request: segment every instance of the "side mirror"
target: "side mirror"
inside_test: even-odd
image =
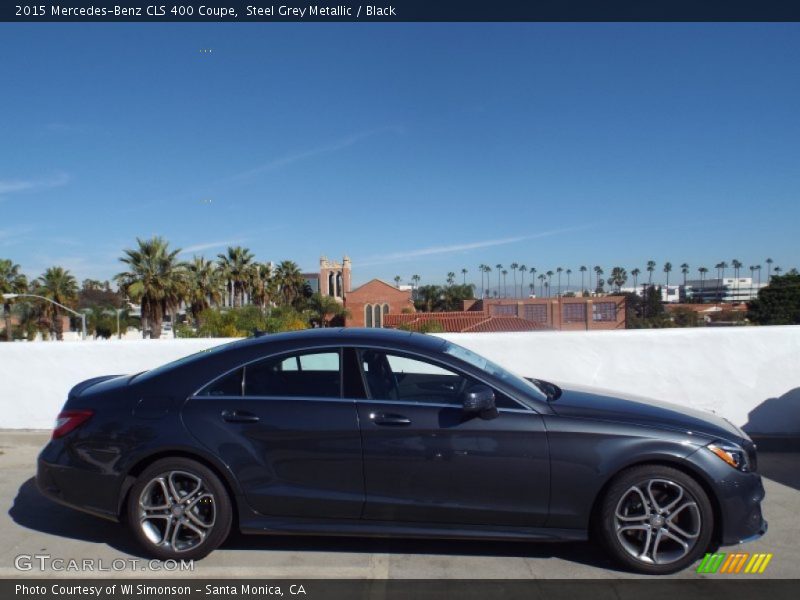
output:
[[[495,402],[495,396],[493,390],[487,386],[480,384],[468,389],[463,396],[463,408],[464,412],[473,414],[477,413],[480,414],[492,412],[496,411]]]

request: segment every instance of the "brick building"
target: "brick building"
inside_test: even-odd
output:
[[[414,308],[410,289],[400,289],[379,279],[374,279],[352,290],[352,262],[346,255],[340,263],[323,256],[320,260],[320,272],[303,274],[313,290],[334,298],[345,305],[351,315],[346,319],[345,326],[352,327],[384,327],[384,316],[392,312],[414,312]]]
[[[468,300],[464,302],[464,311],[429,313],[419,313],[415,315],[391,314],[384,318],[384,326],[394,328],[403,325],[416,329],[427,322],[436,321],[447,332],[563,330],[604,330],[625,328],[625,303],[623,297],[585,297]]]

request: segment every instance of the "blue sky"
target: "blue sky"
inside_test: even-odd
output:
[[[736,258],[750,266],[771,257],[785,269],[800,264],[797,230],[800,216],[800,26],[794,24],[122,24],[38,25],[0,23],[0,257],[12,258],[32,277],[55,263],[71,269],[77,277],[109,278],[121,270],[118,257],[139,236],[163,235],[175,246],[213,257],[231,243],[248,246],[260,260],[294,259],[305,269],[315,269],[320,255],[352,257],[355,281],[419,274],[423,282],[443,282],[447,272],[469,268],[469,279],[478,283],[477,265],[519,262],[543,271],[591,265],[643,267],[648,259],[708,267]]]

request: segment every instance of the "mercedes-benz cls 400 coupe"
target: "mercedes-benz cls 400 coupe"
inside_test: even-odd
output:
[[[49,442],[39,456],[37,482],[43,493],[56,501],[113,521],[124,521],[148,554],[161,559],[201,558],[223,543],[233,525],[246,533],[459,538],[546,541],[597,539],[623,568],[657,575],[685,568],[709,549],[758,537],[767,529],[759,505],[765,493],[757,469],[755,446],[743,431],[720,417],[676,406],[580,389],[564,389],[552,383],[519,377],[466,349],[440,338],[414,333],[374,329],[323,329],[250,338],[219,346],[136,375],[97,377],[72,388]]]

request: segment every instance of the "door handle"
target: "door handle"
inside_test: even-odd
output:
[[[252,413],[246,411],[228,410],[224,410],[221,414],[222,419],[227,422],[234,423],[255,423],[259,421],[259,417]]]
[[[381,412],[379,413],[370,413],[370,418],[376,425],[399,426],[403,426],[411,424],[411,420],[399,414],[385,413]]]

